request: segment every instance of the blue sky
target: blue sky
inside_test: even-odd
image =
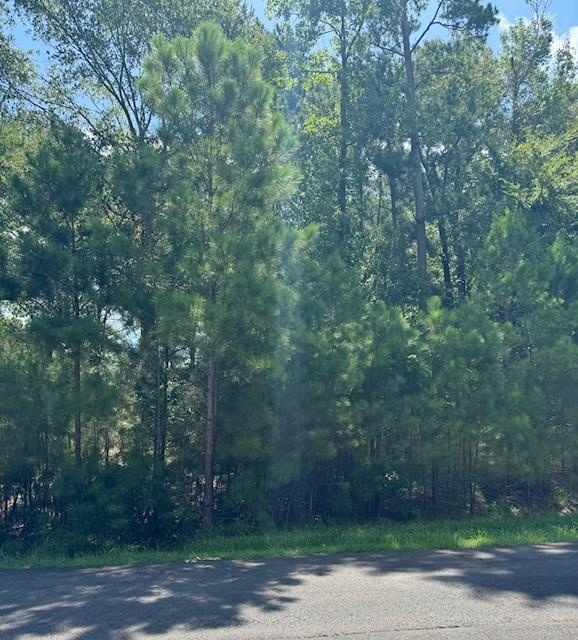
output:
[[[554,15],[557,28],[561,31],[567,31],[571,26],[578,25],[578,3],[574,0],[552,0],[551,8],[550,12]],[[499,11],[505,15],[511,20],[520,16],[531,16],[531,11],[523,0],[494,0],[494,4],[498,7]],[[248,0],[249,4],[253,6],[258,14],[261,18],[265,18],[265,0]]]
[[[558,35],[563,38],[569,35],[578,51],[578,0],[552,0],[549,13],[553,19],[555,29]],[[533,13],[524,0],[494,0],[492,1],[506,21],[514,22],[517,17],[530,17]],[[253,6],[258,16],[267,22],[265,11],[265,4],[266,0],[247,0],[249,4]],[[499,41],[499,28],[495,27],[492,31],[490,38],[491,43],[496,47]],[[571,30],[575,27],[574,31]]]
[[[571,41],[578,52],[578,0],[552,0],[550,11],[557,35],[561,38],[570,37]],[[531,15],[531,11],[523,0],[494,0],[494,3],[498,8],[503,18],[503,25],[513,21],[518,17]],[[36,48],[34,43],[27,34],[24,25],[17,24],[13,30],[17,45],[25,49],[31,49]],[[268,22],[265,15],[265,0],[247,0],[255,9],[258,16]],[[495,26],[490,36],[490,41],[493,46],[497,46],[499,39],[499,28]],[[39,60],[43,57],[41,53]]]

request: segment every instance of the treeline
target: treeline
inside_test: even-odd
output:
[[[90,0],[16,0],[10,14],[5,6],[0,49],[0,543],[19,547],[53,540],[74,550],[106,543],[171,544],[205,526],[251,528],[327,521],[467,514],[513,508],[572,507],[578,478],[578,72],[575,51],[558,41],[540,2],[534,2],[535,17],[503,29],[498,53],[485,43],[498,12],[478,0],[443,0],[430,4],[408,0],[272,0],[277,27],[270,32],[237,0]],[[13,17],[28,25],[47,52],[45,60],[17,50],[10,36]]]

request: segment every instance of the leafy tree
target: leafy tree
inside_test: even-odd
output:
[[[311,69],[305,82],[310,91],[317,72],[334,75],[337,85],[337,95],[330,98],[332,105],[328,107],[329,112],[334,104],[337,115],[332,126],[337,130],[337,155],[335,162],[339,177],[336,193],[337,216],[334,220],[337,246],[339,246],[343,256],[347,258],[347,248],[352,230],[351,214],[348,210],[351,188],[353,160],[352,156],[351,105],[352,62],[355,58],[358,49],[363,46],[365,30],[369,16],[373,10],[372,3],[367,0],[352,0],[344,2],[287,2],[283,0],[276,0],[270,3],[271,10],[284,20],[286,28],[299,49],[304,51],[306,63]],[[318,49],[329,38],[331,42],[331,54],[325,69],[316,69],[322,61]],[[317,127],[323,123],[314,123],[312,117],[306,127]],[[332,118],[333,114],[323,113],[320,118]]]
[[[422,306],[428,291],[427,276],[427,250],[425,189],[422,166],[422,152],[420,134],[420,124],[418,120],[419,102],[417,95],[415,64],[415,53],[432,28],[437,26],[445,28],[456,34],[468,36],[483,36],[496,19],[496,9],[490,4],[485,4],[477,0],[440,0],[435,4],[433,16],[423,29],[420,25],[420,16],[427,6],[427,2],[417,1],[401,0],[384,7],[377,27],[382,33],[378,46],[402,58],[405,71],[406,116],[410,143],[410,162],[414,193],[418,275],[420,280],[419,286]],[[382,20],[388,28],[381,29]],[[412,43],[412,36],[415,32],[417,36]]]
[[[143,87],[156,114],[164,120],[160,137],[172,150],[174,167],[188,187],[185,200],[179,199],[172,204],[187,216],[190,245],[182,263],[184,286],[189,293],[199,321],[189,329],[198,339],[199,356],[205,363],[206,387],[206,429],[204,521],[211,524],[214,505],[214,468],[219,379],[226,366],[231,375],[251,377],[251,370],[259,366],[261,344],[267,333],[267,320],[274,298],[272,276],[275,254],[273,206],[285,177],[286,132],[281,120],[272,107],[270,86],[262,79],[259,51],[240,41],[228,42],[216,26],[204,23],[191,39],[178,38],[171,42],[156,37],[153,53],[147,62]],[[242,344],[246,347],[245,353],[237,348]]]
[[[441,270],[432,265],[432,276],[435,275],[434,285],[443,282],[443,287],[436,288],[443,296],[446,306],[453,306],[458,300],[464,301],[471,290],[470,264],[481,251],[481,245],[488,232],[499,191],[496,187],[492,173],[492,166],[502,152],[503,119],[500,112],[501,88],[495,73],[495,63],[491,52],[476,41],[455,40],[447,43],[433,42],[425,46],[419,58],[419,76],[421,87],[420,121],[424,123],[422,129],[422,163],[426,185],[426,200],[432,225],[436,226],[438,238],[430,238],[430,246],[439,252]]]
[[[101,217],[100,191],[102,182],[99,156],[80,133],[72,129],[55,125],[28,162],[26,170],[14,179],[15,209],[18,218],[16,272],[19,292],[17,300],[31,321],[30,328],[45,344],[49,351],[64,351],[71,359],[71,401],[74,417],[74,449],[76,464],[82,461],[82,365],[90,350],[100,350],[106,342],[105,324],[107,312],[106,283],[110,266],[102,261],[98,251],[104,245],[106,230]]]
[[[149,53],[152,37],[161,32],[168,37],[190,34],[201,18],[219,20],[232,38],[258,29],[250,10],[232,0],[220,0],[216,3],[200,0],[196,2],[152,2],[148,0],[97,0],[79,4],[70,0],[17,0],[16,7],[30,17],[39,36],[51,44],[55,61],[66,74],[60,81],[64,83],[64,98],[96,133],[103,131],[102,124],[93,121],[94,109],[88,108],[82,94],[88,90],[97,114],[108,106],[100,97],[104,95],[122,129],[127,130],[132,139],[143,141],[150,131],[152,124],[151,110],[142,98],[138,85],[143,59]]]
[[[13,39],[10,36],[7,29],[11,24],[10,16],[7,12],[7,7],[5,1],[0,4],[0,112],[4,115],[11,101],[17,98],[22,97],[22,93],[26,85],[31,80],[31,67],[28,60],[23,52],[14,47]]]
[[[555,47],[546,1],[531,0],[535,15],[505,29],[498,52],[484,41],[496,9],[480,0],[272,1],[269,8],[279,19],[270,33],[241,1],[19,0],[1,5],[0,74],[0,544],[19,551],[34,546],[72,554],[121,544],[176,545],[205,525],[233,531],[323,521],[475,514],[500,509],[575,508],[577,483],[578,262],[576,230],[578,128],[576,60],[569,45]],[[39,73],[10,36],[13,5],[28,20],[47,51],[51,67]]]
[[[150,106],[143,97],[139,82],[143,72],[143,60],[150,51],[153,36],[162,32],[166,37],[189,36],[202,19],[212,19],[220,23],[230,38],[244,34],[267,47],[269,39],[247,6],[234,0],[187,2],[159,2],[147,0],[96,0],[81,4],[68,0],[24,0],[15,3],[18,10],[31,18],[36,34],[50,46],[51,58],[55,63],[54,79],[43,91],[43,100],[63,117],[78,121],[113,150],[117,168],[112,185],[125,242],[120,250],[131,278],[119,289],[119,306],[137,322],[140,340],[138,374],[135,378],[135,391],[139,399],[141,436],[152,441],[155,464],[160,470],[164,463],[167,396],[164,383],[170,363],[165,356],[171,350],[159,341],[159,312],[155,302],[161,286],[157,265],[163,253],[162,221],[159,214],[164,202],[163,180],[153,173],[160,159],[156,149],[150,146],[156,125]]]
[[[339,514],[340,505],[350,503],[351,497],[344,471],[348,456],[355,447],[359,422],[353,399],[362,382],[370,347],[370,329],[364,317],[366,313],[362,292],[356,285],[354,275],[346,266],[337,251],[327,259],[321,251],[314,227],[291,239],[284,261],[285,285],[288,291],[282,310],[282,335],[285,348],[280,354],[279,387],[277,393],[279,423],[276,435],[274,476],[276,515],[277,520],[307,519],[317,515],[329,517]]]

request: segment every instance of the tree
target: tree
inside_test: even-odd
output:
[[[521,142],[531,113],[535,108],[541,92],[540,86],[547,82],[548,72],[547,68],[552,44],[552,25],[549,19],[543,14],[539,12],[532,20],[527,22],[520,20],[502,35],[502,63],[504,70],[505,89],[508,99],[512,137],[515,142]]]
[[[150,50],[151,40],[155,34],[162,33],[169,37],[188,35],[202,18],[218,20],[232,37],[250,32],[258,38],[259,27],[250,11],[233,0],[220,0],[215,3],[202,0],[192,3],[180,0],[176,2],[141,0],[94,0],[80,4],[71,0],[17,0],[15,7],[31,17],[38,35],[52,45],[52,55],[66,74],[61,77],[64,106],[69,105],[96,134],[103,131],[103,121],[93,121],[94,115],[103,116],[108,106],[112,106],[112,115],[122,130],[127,131],[131,139],[143,142],[151,130],[151,110],[143,100],[138,85],[143,60]]]
[[[273,451],[272,473],[274,514],[277,522],[305,521],[314,517],[334,517],[339,513],[353,513],[352,497],[347,475],[348,458],[355,449],[359,422],[354,398],[362,383],[371,347],[371,336],[363,293],[356,282],[355,274],[345,264],[338,250],[327,258],[314,227],[310,227],[288,238],[282,262],[286,293],[281,310],[281,343],[277,359],[277,377],[276,410],[278,422]]]
[[[430,246],[439,251],[440,260],[439,267],[431,265],[434,291],[443,296],[445,305],[450,307],[466,299],[472,288],[470,268],[480,251],[484,239],[488,233],[499,192],[494,183],[492,167],[504,151],[500,80],[495,73],[495,61],[491,52],[477,41],[454,40],[449,42],[431,42],[420,52],[419,78],[421,90],[420,119],[423,124],[421,133],[422,149],[422,162],[426,184],[426,203],[430,212],[430,219],[437,227],[438,241],[430,237]]]
[[[576,222],[578,147],[578,67],[570,45],[556,42],[546,0],[530,0],[535,15],[504,30],[499,52],[483,40],[497,12],[482,0],[311,0],[273,0],[270,7],[279,20],[270,33],[241,0],[19,0],[0,2],[0,542],[12,550],[47,544],[74,554],[125,544],[176,546],[204,525],[236,531],[306,523],[474,514],[506,509],[574,508],[577,487],[578,273]],[[14,46],[12,7],[31,23],[51,62],[48,74]]]
[[[106,281],[109,265],[100,262],[99,251],[102,247],[105,232],[100,215],[101,208],[100,195],[102,181],[99,157],[88,141],[72,128],[55,124],[37,151],[29,159],[27,169],[14,179],[15,209],[18,216],[17,237],[16,280],[18,284],[18,302],[31,321],[30,329],[46,344],[49,350],[64,351],[70,356],[72,370],[71,395],[74,418],[74,457],[79,466],[82,460],[82,365],[88,347],[95,348],[105,340],[104,323],[107,316]]]
[[[23,52],[14,47],[13,40],[7,32],[6,25],[10,26],[11,22],[7,13],[5,4],[3,1],[0,5],[0,112],[5,116],[5,111],[11,101],[22,97],[24,88],[29,82],[31,78],[31,67]]]
[[[280,117],[273,111],[271,88],[262,78],[260,52],[241,41],[228,42],[216,26],[204,23],[190,39],[178,38],[171,42],[157,36],[152,55],[147,61],[143,88],[155,112],[165,122],[159,136],[171,150],[174,169],[182,176],[184,190],[172,205],[186,214],[190,228],[186,231],[191,243],[183,262],[185,285],[197,307],[199,322],[190,331],[198,336],[199,351],[206,368],[206,425],[204,522],[211,525],[214,506],[215,439],[217,434],[218,382],[224,365],[246,369],[255,353],[250,347],[246,353],[236,353],[235,344],[255,331],[247,319],[257,320],[256,310],[271,299],[269,278],[275,254],[273,208],[285,175],[286,133]],[[241,302],[250,294],[248,308]]]
[[[338,151],[337,166],[339,178],[337,189],[337,200],[338,216],[335,222],[337,239],[337,243],[343,256],[347,257],[347,246],[350,241],[351,223],[348,207],[351,177],[351,157],[350,87],[352,71],[350,67],[352,59],[364,38],[364,30],[373,5],[367,0],[350,0],[339,2],[287,2],[283,0],[277,0],[271,3],[273,11],[291,25],[299,47],[305,49],[307,64],[315,68],[318,48],[328,36],[333,42],[332,69],[323,72],[331,73],[335,70],[338,88]]]
[[[419,19],[427,4],[421,1],[400,0],[385,8],[380,17],[387,27],[381,31],[378,46],[402,58],[406,75],[407,124],[410,142],[410,160],[414,195],[418,273],[420,290],[419,295],[422,307],[427,297],[428,288],[427,277],[427,251],[425,190],[422,163],[422,152],[420,134],[420,124],[417,119],[419,107],[416,89],[415,66],[414,54],[431,29],[437,26],[445,28],[453,33],[468,36],[483,36],[496,19],[496,9],[490,4],[484,4],[479,0],[440,0],[436,3],[433,16],[424,28],[420,29]],[[412,44],[411,35],[417,31],[418,35]]]
[[[124,233],[131,234],[122,248],[126,268],[131,272],[131,281],[124,282],[117,304],[137,320],[140,341],[139,372],[135,379],[135,389],[140,405],[140,430],[152,443],[155,466],[160,470],[164,463],[165,408],[167,400],[162,381],[167,376],[167,347],[158,341],[159,312],[155,304],[161,284],[156,265],[163,252],[160,212],[164,203],[163,179],[152,174],[162,155],[150,145],[156,124],[150,106],[143,98],[139,82],[143,72],[143,60],[150,51],[152,37],[160,32],[168,37],[188,36],[202,19],[214,19],[231,38],[244,34],[267,47],[268,37],[247,6],[234,0],[186,2],[139,0],[92,0],[84,4],[68,0],[18,0],[16,8],[31,18],[37,35],[50,46],[50,53],[59,71],[52,82],[42,91],[42,97],[51,110],[79,122],[104,144],[110,145],[118,168],[112,186]]]

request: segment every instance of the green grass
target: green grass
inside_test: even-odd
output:
[[[23,555],[11,555],[0,551],[0,568],[61,567],[89,567],[134,564],[150,564],[162,562],[213,559],[246,559],[269,556],[296,556],[322,554],[364,552],[409,551],[432,549],[469,549],[547,543],[578,542],[578,514],[564,516],[556,515],[543,516],[478,518],[469,520],[421,522],[407,524],[385,523],[365,525],[328,526],[236,536],[215,535],[193,539],[181,549],[173,551],[140,550],[128,547],[121,547],[102,553],[69,557],[65,555],[46,555],[39,550]]]

